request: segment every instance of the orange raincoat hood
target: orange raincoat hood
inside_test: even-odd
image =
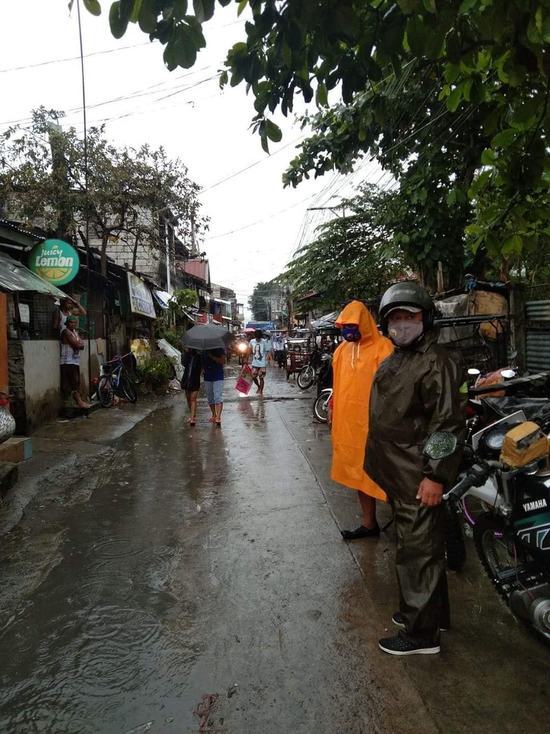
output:
[[[336,325],[339,329],[345,324],[357,324],[361,334],[360,344],[365,345],[373,343],[377,339],[383,338],[379,333],[374,319],[366,307],[362,302],[354,300],[345,306],[336,321]]]

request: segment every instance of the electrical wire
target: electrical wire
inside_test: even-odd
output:
[[[265,157],[256,161],[202,189],[200,193],[205,193],[225,183],[255,167],[267,161],[271,160],[274,156],[303,139],[303,136],[299,136],[286,144],[282,146],[272,153]]]
[[[205,242],[225,237],[243,231],[276,217],[300,205],[313,198],[313,194],[303,199],[290,206],[266,216],[260,219],[230,231],[211,236],[205,236]]]
[[[20,71],[29,69],[33,69],[50,65],[75,61],[80,61],[81,57],[79,56],[67,57],[59,59],[52,59],[31,64],[0,69],[0,74]],[[93,52],[85,54],[84,58],[88,58],[116,53],[126,50],[147,46],[152,46],[151,42],[145,42],[143,43],[135,44]]]

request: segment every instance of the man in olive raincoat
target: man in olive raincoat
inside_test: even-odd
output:
[[[400,597],[399,611],[394,613],[391,621],[402,630],[397,636],[379,640],[381,650],[393,655],[430,654],[440,652],[440,629],[448,628],[450,621],[445,561],[444,520],[442,501],[443,490],[454,482],[460,458],[458,453],[436,462],[423,455],[423,445],[431,434],[439,431],[450,432],[460,439],[464,426],[464,413],[461,393],[462,369],[451,354],[436,342],[436,334],[432,331],[434,306],[426,291],[414,281],[392,285],[383,296],[380,306],[381,330],[390,336],[396,348],[392,356],[383,362],[374,379],[370,404],[370,430],[365,460],[365,470],[387,493],[394,509],[397,538],[396,566]]]
[[[345,541],[378,536],[380,531],[376,518],[376,499],[386,501],[386,495],[367,475],[363,466],[363,462],[368,430],[369,400],[373,377],[380,364],[393,350],[392,343],[378,332],[375,322],[365,305],[359,301],[351,301],[339,315],[336,325],[341,329],[344,340],[336,350],[333,361],[332,441],[333,453],[331,477],[335,481],[357,491],[362,511],[362,525],[354,530],[342,530]]]

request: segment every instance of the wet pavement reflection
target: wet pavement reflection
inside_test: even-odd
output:
[[[115,734],[208,731],[247,734],[390,732],[400,734],[440,731],[414,679],[400,662],[382,657],[376,648],[388,601],[373,598],[372,582],[387,596],[392,588],[391,535],[382,539],[375,549],[352,550],[338,539],[338,517],[355,514],[354,498],[343,491],[343,504],[334,506],[326,473],[330,454],[327,428],[310,422],[313,394],[303,395],[273,370],[269,371],[266,399],[238,398],[228,382],[222,430],[208,424],[205,404],[196,428],[187,427],[181,395],[167,408],[154,412],[116,442],[107,466],[85,478],[72,502],[56,502],[28,513],[21,526],[5,538],[0,566],[3,584],[0,590],[0,731],[4,734],[33,732]],[[400,693],[400,708],[393,705],[396,686]],[[415,717],[403,716],[403,710],[415,711]]]

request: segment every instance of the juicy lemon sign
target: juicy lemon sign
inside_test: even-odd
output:
[[[29,266],[32,271],[49,282],[57,286],[65,285],[74,279],[78,272],[80,264],[78,253],[71,245],[64,241],[56,239],[48,239],[36,245],[32,250],[29,256]]]

